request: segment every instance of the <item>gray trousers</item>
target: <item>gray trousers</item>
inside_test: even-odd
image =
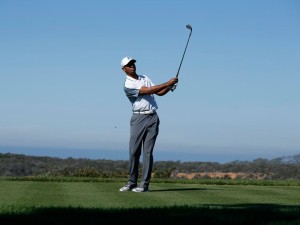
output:
[[[128,185],[137,185],[138,179],[139,165],[141,153],[143,152],[143,161],[141,183],[139,184],[143,187],[148,187],[150,182],[152,169],[153,165],[153,151],[154,147],[159,131],[159,127],[160,121],[158,116],[155,112],[155,114],[145,115],[137,114],[133,114],[130,121],[130,130],[129,153],[129,176]]]

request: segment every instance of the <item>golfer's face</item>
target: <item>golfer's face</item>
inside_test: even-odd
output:
[[[132,61],[128,63],[128,64],[123,67],[123,70],[126,72],[124,73],[131,74],[135,73],[136,69],[135,63]]]

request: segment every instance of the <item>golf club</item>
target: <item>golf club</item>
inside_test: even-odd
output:
[[[179,66],[176,76],[176,78],[178,77],[181,67],[185,54],[187,48],[192,32],[192,28],[190,24],[188,24],[187,23],[186,28],[190,30],[190,32],[187,43],[186,44],[184,52]],[[176,88],[177,84],[175,84],[171,89],[173,92]]]

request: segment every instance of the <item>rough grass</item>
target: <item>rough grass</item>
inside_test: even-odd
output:
[[[299,206],[254,205],[232,205],[225,207],[220,205],[208,206],[191,207],[187,206],[179,206],[155,208],[119,209],[86,208],[58,207],[52,207],[32,208],[27,213],[9,214],[1,215],[0,220],[1,224],[46,224],[98,224],[139,224],[173,224],[177,225],[182,224],[199,224],[246,225],[281,224],[298,225],[300,221],[299,214],[300,210]]]

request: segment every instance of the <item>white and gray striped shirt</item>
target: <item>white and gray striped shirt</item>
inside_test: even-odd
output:
[[[128,98],[132,104],[132,111],[135,112],[155,111],[159,108],[158,107],[153,94],[149,95],[139,95],[139,91],[143,85],[145,87],[150,87],[156,85],[145,75],[138,75],[138,79],[135,79],[129,76],[127,76],[125,81],[124,88],[125,93]]]

